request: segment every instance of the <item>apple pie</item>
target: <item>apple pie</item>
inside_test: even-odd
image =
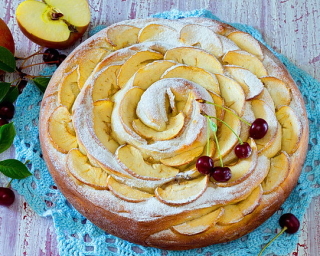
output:
[[[77,210],[96,225],[111,234],[137,244],[171,250],[183,250],[234,240],[253,230],[278,210],[296,184],[306,155],[308,136],[308,121],[302,97],[297,86],[283,64],[263,45],[249,34],[221,22],[204,18],[188,18],[173,20],[151,18],[128,20],[109,26],[88,39],[75,49],[59,67],[53,76],[43,98],[40,116],[40,136],[43,155],[49,170],[62,193]],[[212,159],[213,167],[227,167],[231,175],[227,180],[216,179],[209,173],[200,172],[197,167],[198,160],[204,156]],[[263,119],[267,124],[267,130],[263,137],[258,139],[250,133],[251,125],[258,119]],[[250,146],[250,154],[240,159],[234,150],[240,141]]]

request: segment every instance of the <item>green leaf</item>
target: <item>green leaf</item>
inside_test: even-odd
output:
[[[18,160],[14,159],[9,159],[1,161],[0,162],[0,172],[1,172],[6,176],[13,179],[22,179],[32,175],[31,173],[28,169],[25,164],[24,164]]]
[[[6,48],[2,46],[0,46],[0,70],[2,70],[8,72],[14,72],[16,68],[16,63],[14,55]]]
[[[14,138],[16,134],[14,126],[12,122],[11,123],[0,126],[0,153],[4,152],[6,150],[12,145]]]
[[[11,86],[10,83],[2,82],[0,82],[0,101],[1,103],[6,96],[9,91]]]
[[[208,118],[209,122],[209,126],[210,128],[213,132],[217,132],[217,127],[216,123],[212,120]]]
[[[19,94],[19,90],[17,86],[11,86],[8,92],[5,97],[4,96],[3,102],[9,102],[14,103],[17,98],[18,98]]]
[[[39,77],[35,78],[32,80],[41,91],[41,92],[45,92],[45,91],[50,80],[50,78],[46,77]]]

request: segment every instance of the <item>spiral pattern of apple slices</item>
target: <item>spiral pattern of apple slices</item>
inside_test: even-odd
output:
[[[292,81],[284,76],[285,72],[266,50],[251,35],[214,21],[190,18],[174,21],[153,19],[127,21],[111,26],[100,32],[74,51],[60,68],[59,79],[53,79],[44,100],[51,112],[45,129],[51,145],[56,151],[50,152],[65,159],[66,164],[62,167],[75,183],[78,190],[91,200],[98,200],[98,205],[127,216],[128,211],[137,222],[145,219],[156,220],[162,215],[179,216],[187,211],[191,214],[185,219],[179,218],[168,226],[164,225],[162,229],[155,229],[148,239],[152,245],[164,235],[175,239],[176,235],[190,236],[208,232],[216,227],[237,223],[256,209],[264,197],[276,192],[292,171],[291,164],[300,145],[304,129],[299,117],[304,114],[297,91],[292,90]],[[233,177],[227,182],[218,182],[196,171],[195,164],[198,156],[210,154],[218,166],[220,156],[225,165],[230,167]],[[256,140],[249,138],[249,126],[237,117],[245,119],[249,123],[258,118],[266,119],[269,127],[266,137]],[[253,152],[248,159],[237,159],[233,150],[238,141],[235,133],[250,144]],[[215,120],[218,127],[217,133],[220,151],[217,150],[212,131],[208,132],[208,123],[202,112],[223,120],[232,128],[233,132],[220,122]],[[197,102],[199,98],[215,103],[225,108]],[[101,197],[108,201],[108,206],[101,200],[91,199]]]

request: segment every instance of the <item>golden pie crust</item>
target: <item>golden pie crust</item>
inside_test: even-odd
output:
[[[72,205],[83,215],[106,232],[137,244],[173,250],[191,249],[234,240],[252,231],[272,215],[282,204],[296,185],[306,155],[308,140],[308,121],[302,97],[297,86],[284,66],[269,50],[250,35],[224,23],[204,18],[188,18],[176,20],[152,19],[127,20],[110,26],[88,39],[75,49],[59,67],[53,76],[43,98],[40,116],[40,138],[44,159],[58,187]],[[216,166],[220,166],[220,156],[224,165],[231,169],[232,177],[228,182],[218,182],[208,175],[200,174],[194,165],[201,155],[208,155],[213,158]],[[270,127],[264,138],[256,140],[249,137],[249,126],[241,118],[251,123],[257,118],[264,118]],[[239,143],[235,133],[251,145],[252,153],[248,159],[238,159],[234,153],[234,146]],[[208,120],[202,113],[213,116],[212,120],[216,125],[217,145],[212,130],[208,129]],[[196,102],[199,98],[214,102],[217,106]],[[232,131],[220,119],[229,125]]]

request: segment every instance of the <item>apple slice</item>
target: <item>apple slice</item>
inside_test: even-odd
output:
[[[263,191],[261,185],[258,186],[258,187],[254,189],[250,195],[245,199],[235,204],[227,205],[224,208],[224,213],[218,221],[219,226],[220,225],[228,225],[239,222],[239,221],[243,219],[243,217],[251,213],[259,206]]]
[[[204,147],[200,146],[187,151],[176,155],[172,157],[160,160],[164,165],[171,166],[181,166],[189,163],[193,161],[196,157],[200,156],[203,151]]]
[[[117,76],[120,69],[121,65],[112,65],[108,66],[99,72],[97,76],[94,77],[93,87],[92,92],[92,98],[94,102],[100,99],[107,99],[111,97],[120,89],[118,85],[117,84]]]
[[[0,32],[1,36],[0,41],[0,46],[7,48],[13,55],[15,52],[15,45],[13,37],[11,32],[6,23],[0,18]]]
[[[251,99],[255,97],[261,93],[264,87],[262,83],[253,73],[248,70],[241,67],[235,66],[226,65],[224,66],[229,75],[241,85],[246,95],[247,100]]]
[[[142,202],[154,196],[155,195],[136,189],[125,184],[120,183],[110,176],[108,178],[108,187],[113,194],[119,198],[129,202],[138,203],[138,202]]]
[[[119,71],[117,80],[119,82],[117,83],[120,88],[122,88],[125,84],[134,74],[140,67],[144,66],[153,61],[163,59],[163,55],[161,53],[153,51],[139,51],[130,57],[122,66]]]
[[[274,141],[266,147],[264,147],[259,150],[259,154],[262,155],[267,156],[265,157],[271,158],[278,154],[280,152],[282,144],[282,130],[281,125],[278,125],[277,129],[278,129],[275,135],[275,138],[271,140]]]
[[[259,42],[253,37],[249,34],[241,31],[233,31],[235,32],[231,32],[227,37],[237,44],[239,47],[241,49],[256,56],[261,60],[263,59],[263,53]]]
[[[222,61],[227,63],[231,65],[234,65],[242,67],[250,71],[258,77],[258,78],[263,77],[268,75],[267,71],[262,62],[254,55],[242,50],[237,50],[233,51],[230,51],[225,54],[222,59]]]
[[[181,78],[186,79],[195,83],[196,83],[206,89],[215,93],[220,94],[220,91],[218,81],[214,74],[208,72],[203,69],[197,67],[182,65],[177,65],[170,68],[163,74],[161,78]]]
[[[107,41],[116,49],[121,49],[134,44],[138,42],[138,34],[140,30],[139,28],[129,25],[117,24],[119,25],[112,26],[107,29]]]
[[[21,30],[29,39],[38,44],[47,47],[61,49],[66,48],[74,44],[85,32],[90,22],[90,11],[88,3],[86,0],[69,0],[71,1],[53,0],[40,1],[32,0],[26,0],[19,4],[16,10],[16,19]]]
[[[178,47],[170,49],[165,53],[164,59],[168,60],[172,60],[179,63],[190,66],[198,67],[215,74],[222,74],[223,72],[223,68],[221,64],[217,58],[207,52],[200,49],[189,47]]]
[[[65,106],[70,112],[74,102],[80,91],[78,85],[78,79],[77,68],[75,67],[62,78],[59,85],[58,94],[58,103]]]
[[[180,34],[180,39],[184,44],[192,46],[201,48],[207,51],[211,54],[218,58],[222,56],[223,54],[223,50],[221,41],[219,37],[209,28],[205,26],[194,24],[188,24],[181,29]]]
[[[96,135],[99,140],[103,145],[109,152],[114,153],[119,146],[118,142],[112,137],[111,118],[112,113],[113,109],[113,102],[109,100],[101,100],[94,102],[93,112],[93,116],[94,130]]]
[[[130,145],[123,145],[118,148],[115,154],[120,165],[124,169],[133,176],[140,179],[149,180],[158,180],[172,178],[178,174],[179,170],[175,168],[163,165],[164,164],[150,164],[146,163],[140,151],[136,148]]]
[[[263,101],[274,111],[276,110],[275,105],[273,99],[270,94],[268,90],[265,88],[263,88],[262,92],[255,98]]]
[[[216,224],[221,216],[223,215],[224,209],[223,207],[219,208],[219,209],[209,213],[200,217],[172,227],[172,229],[180,234],[185,235],[194,235],[202,233],[209,229],[212,226]]]
[[[79,149],[73,149],[68,152],[66,163],[66,168],[76,179],[85,184],[93,187],[97,189],[108,189],[107,182],[108,175],[105,171],[98,167],[91,165],[86,155],[82,154]]]
[[[158,141],[169,140],[177,136],[178,136],[184,125],[184,122],[185,118],[182,112],[177,115],[170,118],[165,131],[159,132],[147,126],[138,119],[133,120],[133,124],[132,125],[135,131],[140,135],[148,139],[153,139],[151,140]]]
[[[245,102],[246,97],[243,88],[235,80],[228,77],[220,74],[216,74],[219,83],[221,95],[224,100],[224,104],[229,108],[232,109],[240,116],[243,114]]]
[[[156,187],[155,193],[156,197],[162,202],[169,205],[182,205],[193,202],[203,194],[207,187],[208,181],[208,176],[201,176],[195,179],[179,182],[170,182],[160,187]]]
[[[282,127],[282,149],[288,153],[289,154],[293,154],[298,148],[302,133],[303,128],[301,123],[297,116],[293,110],[290,106],[283,106],[276,112],[276,116]]]
[[[291,96],[291,92],[286,83],[279,79],[274,77],[263,77],[259,79],[263,82],[263,83],[268,91],[269,91],[270,95],[272,98],[277,109],[281,106],[284,105],[289,105],[291,101],[292,97]]]
[[[71,116],[67,108],[63,106],[58,106],[53,112],[50,116],[47,125],[48,132],[51,140],[53,144],[56,149],[63,153],[67,153],[71,149],[77,147],[77,141],[74,130],[72,125]]]
[[[290,158],[288,154],[284,151],[283,150],[280,154],[275,157],[271,159],[270,169],[268,174],[266,178],[264,180],[262,184],[263,191],[264,194],[268,194],[276,190],[282,183],[285,180],[289,173],[290,167]]]
[[[166,41],[177,43],[179,40],[179,33],[173,28],[165,25],[159,24],[149,24],[140,30],[140,31],[138,39],[139,42],[156,41]]]

